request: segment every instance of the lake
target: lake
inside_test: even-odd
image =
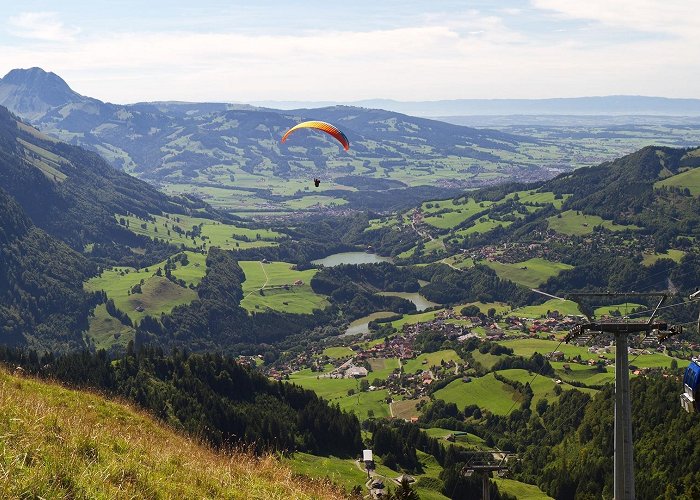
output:
[[[439,304],[431,302],[417,292],[380,292],[379,295],[400,297],[408,300],[415,304],[417,311],[423,311],[431,307],[438,306]]]
[[[350,323],[344,335],[353,335],[369,333],[369,328],[368,326],[370,322],[377,319],[390,317],[396,315],[396,313],[384,311],[376,312],[366,316],[358,319]]]
[[[364,252],[345,252],[341,253],[333,254],[324,258],[311,261],[314,265],[322,265],[326,267],[333,267],[342,264],[361,264],[385,262],[393,262],[390,257],[383,257],[376,254]]]

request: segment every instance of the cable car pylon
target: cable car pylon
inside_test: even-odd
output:
[[[592,322],[576,325],[565,338],[566,343],[589,331],[592,336],[605,333],[613,334],[615,339],[615,410],[614,433],[614,500],[635,500],[634,466],[629,375],[628,335],[644,332],[648,335],[656,332],[660,339],[681,332],[680,327],[673,327],[664,322],[653,322],[656,312],[667,297],[667,293],[635,293],[607,292],[605,293],[585,293],[569,294],[570,297],[613,297],[617,296],[636,297],[660,297],[660,300],[651,316],[647,322]]]

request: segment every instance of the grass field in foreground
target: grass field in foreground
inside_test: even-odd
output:
[[[570,235],[577,235],[579,236],[588,234],[592,232],[595,226],[601,226],[612,231],[633,230],[640,228],[632,225],[627,226],[615,224],[613,221],[605,220],[598,216],[592,215],[585,215],[582,213],[576,213],[576,211],[569,210],[561,213],[561,217],[555,216],[549,217],[547,220],[550,228],[559,233]]]
[[[311,314],[314,309],[324,309],[328,304],[326,298],[313,292],[309,283],[311,279],[319,270],[314,269],[299,271],[293,270],[291,264],[283,262],[272,262],[265,264],[259,261],[238,261],[245,274],[246,279],[243,283],[243,290],[244,298],[240,305],[249,311],[271,309],[292,313],[303,314]],[[296,280],[302,280],[302,285],[293,285]]]
[[[463,410],[468,405],[475,404],[483,409],[499,415],[505,415],[512,405],[521,395],[511,387],[495,379],[492,372],[483,377],[473,378],[471,382],[465,383],[460,378],[434,393],[435,399],[439,399],[456,404],[459,410]]]
[[[507,279],[530,288],[535,288],[545,282],[551,277],[558,275],[561,271],[571,269],[574,267],[567,264],[549,261],[541,258],[534,258],[522,262],[514,263],[505,263],[484,261],[483,263],[489,267],[495,270],[499,277],[503,279]]]
[[[11,375],[0,369],[0,433],[2,440],[3,473],[0,477],[0,498],[236,498],[295,499],[338,498],[341,492],[331,485],[296,478],[289,467],[272,456],[255,457],[241,452],[219,453],[171,429],[144,413],[92,393],[69,390],[60,385]]]

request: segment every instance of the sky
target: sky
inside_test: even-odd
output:
[[[4,2],[0,22],[0,75],[14,68],[40,67],[58,74],[78,93],[114,103],[163,100],[244,102],[286,100],[345,102],[376,98],[412,101],[470,98],[543,98],[626,94],[671,97],[700,98],[700,11],[695,0],[502,0],[498,1],[438,0],[324,0],[186,0],[65,0]]]

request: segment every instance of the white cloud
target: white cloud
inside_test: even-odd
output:
[[[606,43],[584,45],[567,33],[545,42],[505,27],[498,17],[479,17],[475,12],[449,20],[435,18],[421,26],[369,31],[323,31],[289,35],[256,35],[232,33],[165,32],[102,34],[98,37],[82,35],[80,41],[1,47],[0,70],[37,65],[60,74],[80,93],[115,102],[174,99],[203,101],[308,100],[351,100],[380,97],[406,100],[517,97],[526,98],[616,94],[636,94],[699,97],[696,83],[700,77],[698,47],[676,38],[616,42],[614,47]],[[537,0],[552,3],[556,0]]]
[[[18,37],[48,41],[61,42],[73,40],[80,30],[79,29],[65,26],[56,13],[50,12],[24,12],[9,18],[9,29],[10,33]]]
[[[700,12],[696,0],[540,0],[532,0],[532,5],[537,8],[552,11],[565,18],[595,21],[609,26],[651,33],[661,33],[674,36],[692,36],[697,33],[700,22]]]

